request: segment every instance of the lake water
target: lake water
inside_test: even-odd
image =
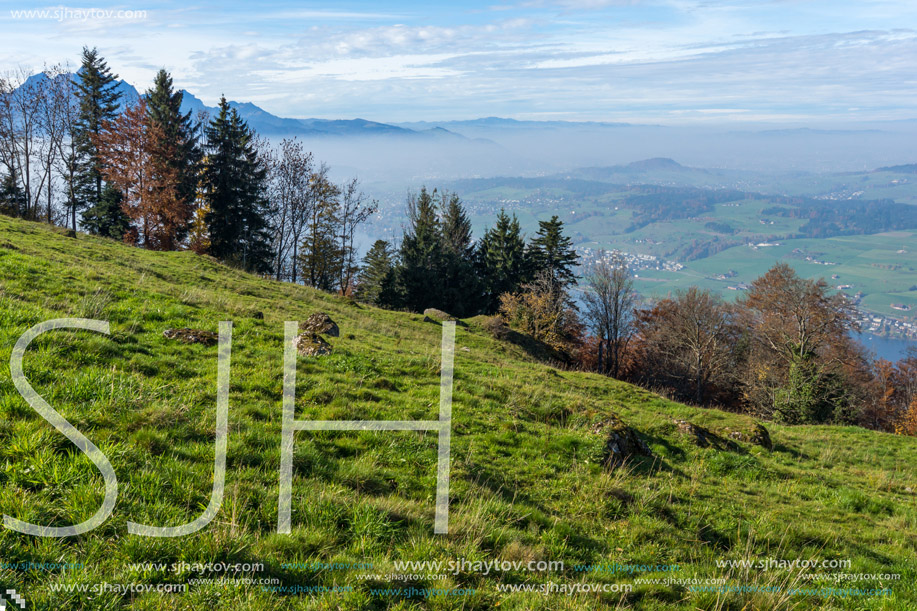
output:
[[[886,359],[893,362],[905,357],[908,347],[917,347],[917,341],[902,339],[893,339],[867,334],[854,334],[853,337],[873,352],[880,358]]]

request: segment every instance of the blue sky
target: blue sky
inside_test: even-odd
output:
[[[488,2],[253,2],[187,3],[138,0],[138,4],[101,4],[60,6],[0,1],[0,69],[78,61],[81,46],[97,46],[117,74],[143,89],[161,66],[171,71],[177,84],[212,104],[224,93],[230,99],[253,102],[274,113],[288,117],[365,118],[383,121],[437,120],[497,116],[531,119],[599,120],[676,124],[761,122],[804,125],[917,118],[917,3],[913,0],[663,0],[492,0]],[[77,12],[88,9],[144,12],[126,15]],[[13,12],[44,9],[50,11],[43,17]]]

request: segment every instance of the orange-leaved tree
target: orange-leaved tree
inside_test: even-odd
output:
[[[113,121],[105,122],[103,131],[96,139],[105,180],[117,188],[123,196],[122,207],[134,226],[126,238],[150,249],[171,251],[177,247],[192,218],[193,210],[179,192],[180,178],[174,166],[163,161],[177,154],[177,145],[168,138],[161,128],[149,121],[146,103],[143,99],[126,110]]]

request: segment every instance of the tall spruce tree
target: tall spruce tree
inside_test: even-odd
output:
[[[219,259],[252,271],[266,272],[270,269],[271,259],[266,180],[267,174],[265,165],[255,145],[255,134],[223,97],[217,114],[206,128],[206,162],[204,166],[202,180],[204,204],[210,209],[205,218],[209,232],[209,253]]]
[[[525,245],[518,220],[514,214],[511,219],[502,209],[494,226],[485,233],[478,246],[476,254],[476,260],[484,292],[484,308],[487,313],[495,313],[499,307],[499,299],[501,294],[514,291],[521,285],[530,279]]]
[[[14,169],[10,169],[5,175],[0,183],[0,213],[11,216],[21,216],[27,205],[27,198],[19,183]]]
[[[122,193],[111,184],[106,184],[103,189],[101,201],[95,206],[85,211],[83,215],[82,224],[90,233],[118,240],[122,240],[131,227],[129,216],[124,213],[122,205],[123,199]]]
[[[421,311],[429,307],[446,309],[450,307],[444,298],[444,279],[442,273],[444,253],[441,225],[436,204],[434,200],[435,192],[428,192],[424,186],[418,195],[409,197],[408,204],[408,213],[410,225],[404,235],[401,247],[401,264],[398,270],[398,286],[403,299],[401,306],[413,311]]]
[[[442,226],[444,242],[444,248],[447,253],[468,259],[473,252],[471,223],[467,216],[458,194],[443,192],[442,198],[443,214]]]
[[[164,70],[160,70],[155,78],[153,87],[146,94],[148,119],[151,125],[158,127],[158,133],[162,140],[151,149],[152,165],[157,168],[164,168],[163,174],[172,177],[176,184],[160,185],[156,188],[171,190],[170,199],[174,199],[174,206],[182,209],[176,217],[183,218],[187,216],[189,223],[192,217],[197,189],[201,154],[198,142],[197,129],[191,118],[191,110],[182,115],[181,110],[183,95],[182,91],[174,91],[172,77]],[[179,227],[174,239],[181,242],[187,234],[188,227]]]
[[[390,307],[398,302],[395,292],[395,271],[397,260],[397,253],[386,240],[376,240],[362,261],[362,267],[358,276],[356,295],[359,300],[381,307]]]
[[[545,271],[550,274],[555,289],[564,290],[576,283],[576,277],[574,271],[579,259],[573,247],[571,237],[563,235],[563,222],[559,220],[558,216],[554,215],[549,221],[539,221],[539,228],[529,248],[529,257],[534,273]]]
[[[442,220],[443,254],[444,299],[450,306],[450,312],[459,317],[464,317],[475,314],[482,305],[480,286],[474,269],[471,225],[458,194],[443,192],[441,199],[443,214]]]
[[[118,113],[120,93],[117,89],[117,76],[111,72],[107,64],[95,48],[83,47],[82,60],[76,83],[76,95],[79,107],[74,136],[77,157],[74,161],[77,169],[74,193],[70,195],[68,204],[72,206],[74,215],[77,209],[90,208],[93,218],[100,218],[108,211],[117,213],[103,202],[103,190],[102,161],[99,154],[97,143],[106,122],[114,119]],[[110,226],[119,223],[118,218],[103,221],[102,225]]]

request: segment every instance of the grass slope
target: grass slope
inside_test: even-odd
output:
[[[676,430],[675,417],[715,430],[748,428],[749,417],[687,407],[597,375],[559,371],[534,361],[518,348],[491,338],[473,320],[457,334],[449,536],[433,536],[436,436],[431,432],[303,432],[296,435],[291,536],[276,534],[281,422],[283,323],[326,310],[342,328],[331,356],[298,359],[298,419],[436,419],[438,412],[440,327],[415,315],[374,310],[302,287],[259,279],[189,253],[153,253],[83,236],[75,241],[47,226],[0,218],[0,455],[0,512],[38,524],[65,525],[85,520],[102,504],[102,479],[90,462],[18,396],[7,365],[14,342],[28,327],[52,318],[72,316],[110,320],[112,335],[56,330],[35,340],[25,358],[26,375],[38,392],[107,454],[120,480],[119,502],[108,522],[89,534],[67,539],[39,539],[0,528],[0,584],[23,593],[31,609],[755,609],[901,609],[917,607],[915,580],[917,440],[846,427],[770,427],[774,452],[742,443],[723,450],[698,448]],[[217,349],[167,341],[163,329],[188,326],[216,331],[219,320],[234,321],[226,494],[221,511],[207,528],[191,536],[165,540],[127,535],[126,521],[175,526],[196,519],[208,502],[213,476]],[[480,575],[469,570],[407,583],[387,578],[397,560],[464,560],[562,560],[565,569],[552,572],[508,571]],[[798,569],[759,571],[717,567],[717,560],[851,559],[847,573],[900,573],[900,581],[807,582]],[[768,592],[723,594],[691,591],[687,585],[638,584],[645,579],[725,578],[734,586],[891,587],[894,595],[881,597],[797,596]],[[604,439],[591,429],[615,413],[640,432],[657,456],[610,474],[599,465]],[[498,593],[501,584],[634,584],[632,593]],[[53,591],[63,586],[100,584],[191,583],[185,594]],[[243,574],[135,567],[135,563],[264,563],[264,571]],[[199,577],[273,579],[309,592],[285,595],[259,585],[193,584]],[[613,564],[679,565],[678,572],[609,573],[576,566]],[[377,590],[404,586],[475,589],[474,594],[419,596]],[[287,564],[316,562],[373,563],[370,570],[314,570]],[[72,570],[23,570],[18,563],[83,563]]]

